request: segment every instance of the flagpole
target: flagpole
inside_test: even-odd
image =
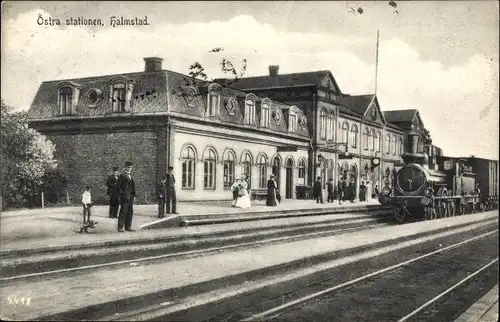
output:
[[[374,94],[376,95],[377,93],[377,89],[378,71],[378,61],[379,43],[379,30],[377,30],[377,37],[376,52],[376,56],[375,73],[375,90]]]

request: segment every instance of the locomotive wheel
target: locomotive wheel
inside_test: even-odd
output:
[[[393,212],[394,212],[394,216],[399,223],[403,223],[404,219],[406,214],[403,208],[401,207],[394,207]]]

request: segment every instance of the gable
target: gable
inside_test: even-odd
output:
[[[425,127],[418,111],[416,111],[414,115],[411,123],[412,125],[413,126],[418,129],[423,130],[425,129]]]
[[[364,115],[365,119],[378,124],[383,125],[387,123],[384,115],[380,108],[379,104],[378,103],[377,97],[374,97],[374,98],[368,106]]]
[[[326,76],[324,78],[320,83],[319,85],[322,87],[327,88],[335,93],[340,94],[341,92],[331,72],[328,72]]]

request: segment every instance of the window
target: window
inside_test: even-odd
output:
[[[209,91],[208,99],[207,110],[206,116],[212,117],[217,115],[219,110],[220,102],[220,92],[214,89],[213,89]]]
[[[194,186],[195,170],[195,161],[196,163],[195,153],[194,149],[188,145],[183,151],[181,155],[182,169],[182,189],[194,189],[195,185]]]
[[[403,139],[401,138],[399,139],[400,151],[400,155],[403,155],[404,151],[404,146]]]
[[[371,130],[369,136],[369,145],[371,150],[374,151],[375,149],[375,134],[374,130]]]
[[[267,184],[267,159],[265,155],[261,154],[258,159],[257,162],[257,166],[259,173],[259,188],[266,188]]]
[[[329,136],[329,140],[333,141],[334,139],[334,132],[335,128],[334,117],[334,113],[332,112],[333,113],[329,113],[329,115],[328,115],[330,123],[329,130],[330,135]]]
[[[320,135],[321,139],[326,140],[327,124],[327,117],[326,112],[323,108],[321,111],[320,118],[321,126],[320,131]]]
[[[270,125],[270,111],[269,104],[265,103],[263,103],[261,109],[261,127],[269,127]]]
[[[289,131],[293,133],[296,132],[297,128],[297,119],[296,110],[292,107],[291,109],[290,107],[289,122]]]
[[[235,169],[235,156],[234,152],[230,151],[229,151],[225,154],[223,162],[223,173],[224,189],[230,189],[234,181]]]
[[[394,155],[396,155],[396,138],[395,136],[391,136],[391,153]]]
[[[71,87],[63,87],[59,89],[59,105],[60,115],[70,115],[72,111],[72,100],[73,96],[72,93],[73,91]]]
[[[357,145],[358,129],[356,125],[354,125],[351,130],[351,144],[354,149],[355,147],[356,149]]]
[[[255,101],[251,99],[247,99],[245,103],[245,124],[254,125],[255,119]]]
[[[368,150],[369,133],[369,132],[368,128],[365,127],[363,135],[363,141],[364,149],[367,150]]]
[[[380,143],[381,133],[382,132],[378,131],[375,134],[375,141],[376,151],[379,152],[381,151]]]
[[[347,149],[348,143],[348,135],[349,127],[347,122],[344,122],[343,126],[342,127],[342,143],[344,143]]]
[[[204,159],[204,189],[215,189],[215,184],[216,164],[216,154],[214,150],[213,149],[209,149],[205,152]]]
[[[113,112],[125,112],[126,102],[126,88],[125,83],[117,83],[112,85],[112,93],[111,97],[112,107]]]
[[[301,159],[298,164],[298,183],[304,185],[305,183],[306,167],[306,163],[304,159]]]
[[[384,149],[386,154],[389,154],[390,152],[390,136],[388,135],[386,135],[384,142]]]
[[[251,172],[252,158],[250,154],[249,153],[245,153],[243,156],[241,161],[242,165],[242,174],[245,175],[249,186],[250,188],[251,180]]]

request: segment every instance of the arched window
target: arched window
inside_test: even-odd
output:
[[[356,125],[353,125],[352,129],[351,127],[351,144],[353,148],[355,148],[357,147],[358,129]]]
[[[212,149],[208,149],[204,154],[203,158],[204,164],[204,189],[215,189],[215,185],[216,165],[216,154],[214,150]]]
[[[396,152],[396,136],[392,136],[391,149],[392,154],[394,155],[398,154]]]
[[[60,115],[70,115],[72,110],[72,93],[73,91],[71,87],[63,87],[59,89],[59,105]]]
[[[381,151],[381,145],[380,143],[381,133],[380,131],[376,131],[375,134],[375,143],[376,151],[379,152]]]
[[[385,137],[384,142],[384,149],[386,154],[389,154],[390,152],[390,137],[388,133]]]
[[[332,112],[333,113],[329,113],[328,116],[330,122],[329,129],[329,140],[333,141],[334,139],[335,124],[334,119],[334,113]]]
[[[399,141],[400,151],[399,155],[403,155],[404,151],[404,145],[403,140],[400,136]]]
[[[193,148],[188,146],[181,152],[182,172],[182,189],[194,189],[195,185],[195,170],[196,156],[195,152]]]
[[[256,163],[259,173],[259,188],[265,188],[267,185],[267,157],[263,154],[261,154],[258,158]]]
[[[293,133],[296,132],[297,126],[297,112],[295,108],[293,107],[291,107],[289,113],[289,131]]]
[[[111,86],[111,90],[112,94],[111,93],[112,110],[114,112],[125,112],[126,110],[126,84],[121,82],[117,82],[119,83],[115,83]]]
[[[270,125],[270,107],[269,103],[265,102],[263,102],[261,108],[261,119],[260,123],[261,127],[269,127]]]
[[[374,151],[375,149],[375,131],[373,130],[371,130],[369,136],[369,145],[371,150]]]
[[[228,152],[224,155],[223,166],[223,171],[224,189],[230,189],[235,180],[234,176],[235,174],[235,155],[233,151],[226,151]]]
[[[349,126],[347,122],[344,122],[342,128],[342,143],[344,143],[347,149],[348,143],[348,136]]]
[[[304,159],[300,159],[298,163],[298,182],[303,185],[305,184],[306,172],[306,162]]]
[[[215,116],[218,114],[220,106],[220,92],[221,90],[219,86],[215,84],[211,84],[209,88],[209,93],[208,97],[207,106],[206,116]]]
[[[242,157],[241,163],[242,165],[242,174],[246,176],[246,179],[248,183],[249,187],[250,187],[251,182],[251,178],[252,172],[251,173],[252,158],[250,154],[249,153],[245,153]]]
[[[327,126],[327,117],[326,112],[323,108],[321,111],[320,118],[320,133],[321,139],[326,140]]]
[[[369,133],[368,127],[367,129],[365,126],[363,133],[363,141],[364,149],[367,150],[368,150]]]
[[[255,100],[251,98],[247,98],[245,102],[245,115],[244,122],[245,124],[254,125],[255,121]]]

